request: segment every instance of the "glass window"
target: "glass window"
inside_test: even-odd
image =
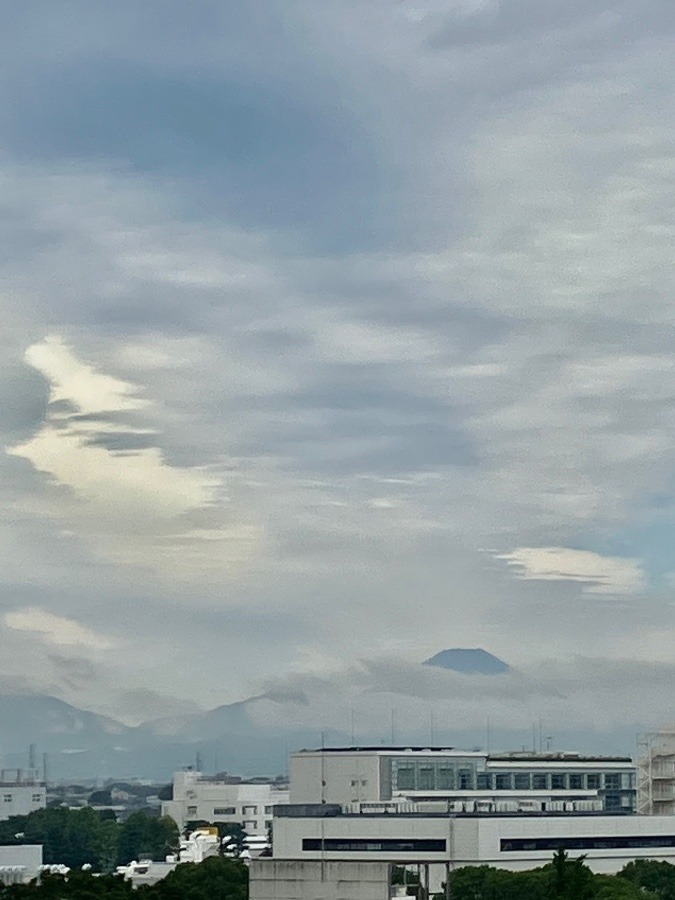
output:
[[[439,790],[453,790],[455,781],[454,776],[454,769],[446,766],[440,766],[437,771],[437,786]]]
[[[9,794],[4,794],[4,802],[12,802],[12,795],[11,793]]]
[[[492,790],[492,775],[489,773],[479,773],[476,778],[477,790]]]
[[[551,788],[554,790],[562,790],[566,789],[566,783],[567,779],[565,773],[555,773],[551,775]]]
[[[435,775],[433,767],[429,766],[421,766],[418,771],[417,790],[435,790]]]
[[[569,774],[569,785],[570,789],[574,790],[583,789],[583,775],[578,773],[576,774]]]
[[[532,776],[532,788],[535,790],[543,790],[547,789],[547,775],[542,773],[534,773]]]
[[[257,822],[253,820],[244,821],[243,825],[244,831],[248,832],[257,830]]]
[[[235,815],[235,807],[217,807],[213,809],[213,814],[216,816],[220,816]]]
[[[600,786],[600,775],[596,773],[592,773],[587,775],[587,788],[597,790]]]
[[[188,806],[187,809],[187,815],[196,817],[197,815],[197,806]]]
[[[272,820],[266,820],[264,824],[266,830],[269,830],[272,826]]]
[[[271,814],[273,810],[273,806],[271,805],[266,805],[264,809],[265,814]]]
[[[619,790],[621,787],[621,775],[613,773],[611,774],[605,774],[604,781],[604,786],[606,790]]]
[[[496,775],[495,781],[497,790],[511,790],[512,786],[512,777],[510,773],[501,773]]]
[[[458,769],[458,790],[473,790],[473,774],[471,769]]]
[[[40,802],[41,800],[42,799],[40,794],[38,793],[36,793],[32,795],[32,801],[35,802]]]
[[[396,786],[398,790],[414,790],[415,786],[414,769],[411,765],[403,767],[397,768],[396,777]]]
[[[244,816],[249,815],[257,815],[257,807],[253,805],[247,805],[242,807],[242,813]]]
[[[530,774],[526,772],[519,772],[514,775],[514,785],[516,790],[530,790]]]

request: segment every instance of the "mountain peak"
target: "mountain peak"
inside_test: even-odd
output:
[[[493,675],[507,673],[510,669],[509,665],[500,659],[481,648],[454,648],[441,651],[425,661],[424,665],[437,667],[466,674],[476,674]]]

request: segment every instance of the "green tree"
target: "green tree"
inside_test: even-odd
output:
[[[665,862],[641,859],[630,863],[621,870],[618,877],[634,884],[641,888],[651,892],[662,900],[675,900],[675,866]]]
[[[162,860],[177,849],[179,841],[179,832],[176,823],[169,817],[158,817],[150,816],[144,812],[135,812],[120,826],[117,850],[117,858],[118,864],[126,864],[132,860],[146,859],[157,860]]]
[[[189,863],[180,865],[164,879],[150,889],[146,895],[147,900],[247,900],[249,892],[248,887],[248,868],[238,860],[219,857],[212,857],[199,864]]]

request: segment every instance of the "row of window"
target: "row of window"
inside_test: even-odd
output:
[[[236,807],[213,807],[213,816],[233,816],[237,815],[237,811]],[[240,815],[243,817],[258,815],[263,808],[252,805],[250,806],[242,806]],[[196,817],[198,814],[198,805],[191,805],[187,807],[187,817]],[[265,815],[271,815],[273,810],[273,805],[264,806]]]
[[[32,802],[37,803],[42,801],[43,797],[40,793],[34,793],[32,796]],[[5,793],[3,796],[3,801],[7,803],[13,801],[13,794],[9,793]]]
[[[421,764],[397,765],[394,770],[395,790],[580,790],[610,790],[633,789],[635,777],[630,773],[534,772],[477,772],[469,768],[457,768],[445,765]]]
[[[544,851],[569,850],[612,849],[655,849],[675,847],[675,835],[657,836],[608,836],[586,837],[566,837],[560,838],[550,837],[533,839],[529,838],[509,839],[501,839],[500,846],[501,851],[506,852],[540,850]]]
[[[447,844],[446,840],[428,839],[386,839],[372,840],[368,839],[314,838],[306,838],[302,840],[302,851],[330,851],[353,852],[435,852],[442,853],[446,851]]]

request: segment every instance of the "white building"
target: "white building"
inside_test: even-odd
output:
[[[371,864],[367,897],[387,898],[390,878],[386,866],[421,866],[424,882],[435,892],[453,869],[465,866],[489,865],[514,871],[531,869],[549,863],[555,851],[562,847],[572,858],[582,856],[593,872],[613,874],[635,859],[653,859],[675,863],[675,817],[574,814],[451,815],[425,812],[345,813],[337,806],[322,804],[281,807],[274,818],[273,856],[251,861],[250,900],[263,900],[281,896],[294,900],[310,896],[319,900],[350,900],[360,896],[353,885],[355,866]],[[280,880],[275,893],[271,884],[276,876]]]
[[[637,806],[639,814],[648,815],[675,815],[675,725],[658,731],[644,735],[639,742],[637,793]]]
[[[25,845],[0,846],[0,884],[6,885],[20,883],[27,883],[38,876],[42,865],[43,853],[42,845]]]
[[[175,773],[173,781],[173,800],[162,802],[162,814],[173,818],[182,831],[189,822],[241,824],[247,834],[265,836],[271,827],[274,806],[290,802],[287,785],[262,780],[240,781],[228,777],[206,776],[196,771],[188,770]]]
[[[46,806],[46,788],[44,782],[39,779],[38,771],[31,769],[0,769],[0,821],[15,816],[20,815],[24,816]]]
[[[590,812],[635,813],[635,767],[629,757],[583,756],[577,753],[491,753],[444,748],[366,747],[304,750],[290,755],[290,799],[293,804],[331,803],[360,806],[389,804],[394,807],[409,802],[447,802],[449,812]]]

